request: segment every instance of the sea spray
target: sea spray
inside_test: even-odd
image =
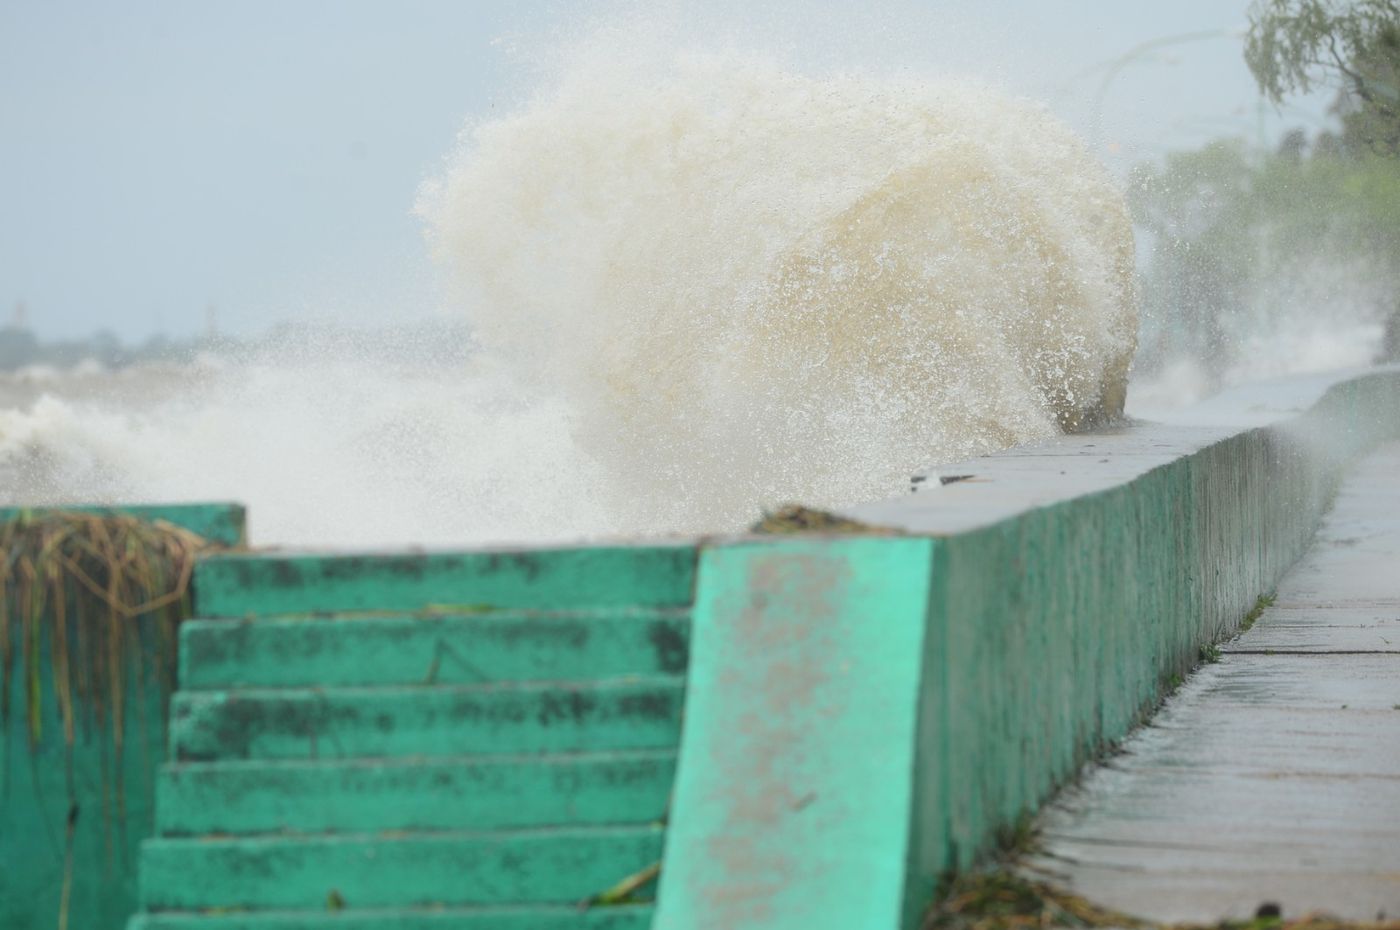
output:
[[[435,545],[596,537],[615,530],[592,491],[602,480],[570,437],[568,404],[522,391],[509,371],[481,360],[465,375],[470,345],[454,328],[427,328],[399,352],[387,347],[395,333],[375,333],[373,339],[317,327],[290,342],[233,350],[177,364],[155,364],[87,375],[26,372],[0,376],[0,501],[7,504],[79,502],[237,500],[247,504],[252,542],[326,546]]]
[[[540,392],[569,398],[576,442],[604,469],[606,507],[628,529],[736,528],[768,505],[791,499],[826,507],[893,493],[919,464],[988,451],[1119,413],[1136,331],[1131,228],[1119,191],[1071,132],[1041,108],[972,85],[844,75],[815,79],[751,57],[697,53],[657,57],[604,41],[585,47],[554,82],[512,114],[477,125],[419,202],[434,254],[451,275],[489,352],[530,377]]]
[[[236,499],[247,503],[256,544],[452,545],[735,530],[785,500],[827,507],[901,492],[912,468],[1040,437],[1118,410],[1135,331],[1130,232],[1115,186],[1066,129],[1040,108],[969,84],[848,75],[818,78],[751,56],[639,52],[606,36],[510,113],[476,124],[418,202],[434,251],[474,329],[471,339],[429,328],[394,352],[384,332],[351,338],[338,331],[271,337],[258,346],[180,364],[139,366],[122,371],[28,372],[0,378],[0,496],[5,502]]]

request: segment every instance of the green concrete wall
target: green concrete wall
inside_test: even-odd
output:
[[[894,927],[899,924],[906,878],[903,851],[918,761],[912,734],[917,728],[934,544],[928,539],[797,538],[737,543],[702,551],[683,753],[669,831],[657,926],[752,927]]]
[[[0,928],[7,930],[47,930],[58,928],[70,810],[75,814],[68,927],[119,927],[136,906],[138,846],[151,832],[154,819],[153,774],[163,754],[163,706],[153,682],[144,683],[144,696],[132,685],[125,720],[128,741],[121,760],[114,760],[110,731],[90,725],[78,727],[71,756],[72,790],[68,782],[69,754],[63,739],[63,726],[54,700],[45,701],[41,720],[43,737],[31,750],[20,683],[13,682],[10,715],[0,747]],[[118,768],[124,783],[125,814],[118,810],[116,791]],[[52,678],[46,674],[40,684],[46,697],[53,694]],[[154,655],[149,653],[145,668],[154,665]]]
[[[73,750],[66,748],[52,680],[46,640],[41,646],[41,740],[31,748],[25,713],[24,677],[17,667],[10,683],[9,714],[0,737],[0,927],[4,930],[44,930],[58,927],[70,814],[74,816],[68,927],[75,929],[121,927],[136,905],[139,847],[154,825],[154,773],[164,755],[165,733],[164,709],[157,680],[157,655],[148,622],[138,621],[135,640],[145,652],[138,666],[146,675],[130,683],[124,717],[127,742],[122,759],[114,758],[111,732],[89,721],[80,708]],[[244,538],[244,509],[233,504],[110,508],[149,519],[163,519],[230,545]],[[0,520],[13,519],[25,510],[0,508]],[[118,806],[117,781],[123,782],[124,813]],[[11,637],[17,652],[21,638],[16,628]],[[106,508],[75,508],[95,513]]]
[[[1386,372],[1340,384],[1268,424],[1169,429],[1149,426],[995,457],[989,480],[874,508],[893,529],[881,535],[744,538],[669,545],[393,555],[241,555],[203,561],[194,582],[201,619],[185,624],[166,762],[157,774],[157,835],[142,846],[141,910],[131,930],[262,930],[300,928],[800,928],[804,930],[915,927],[942,873],[972,864],[1096,753],[1126,733],[1194,663],[1201,645],[1228,633],[1304,548],[1346,462],[1379,440],[1400,434],[1400,373]],[[665,855],[657,901],[581,910],[577,901],[654,862]]]
[[[0,522],[12,520],[23,514],[40,514],[51,511],[103,514],[122,514],[153,522],[162,520],[191,531],[211,541],[232,547],[246,545],[246,510],[242,504],[228,502],[212,502],[192,504],[144,504],[102,505],[77,505],[57,507],[0,507]]]
[[[1121,441],[1137,464],[1114,462],[1111,442],[1081,440],[1094,457],[1000,462],[1021,494],[1027,470],[1038,470],[1043,487],[1025,496],[1044,501],[980,525],[961,497],[923,498],[910,522],[937,524],[941,500],[953,531],[915,537],[839,538],[741,542],[702,550],[683,739],[656,921],[658,930],[916,928],[942,874],[972,865],[1096,753],[1127,733],[1197,661],[1200,647],[1229,633],[1304,550],[1346,463],[1377,442],[1400,435],[1400,373],[1386,372],[1334,386],[1306,413],[1265,427],[1221,430],[1182,455],[1143,449],[1150,425]],[[1084,460],[1116,470],[1101,478],[1085,477]],[[996,481],[976,492],[996,507]]]

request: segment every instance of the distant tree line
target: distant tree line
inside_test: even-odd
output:
[[[348,357],[384,363],[455,366],[478,348],[466,320],[455,316],[425,316],[383,324],[360,324],[332,319],[283,321],[261,331],[240,336],[222,333],[179,339],[157,335],[137,344],[126,344],[108,330],[84,338],[41,342],[24,324],[0,325],[0,373],[37,365],[66,369],[91,360],[112,369],[154,362],[185,362],[205,354],[229,360],[256,358],[272,364],[299,364],[310,358]]]
[[[1152,240],[1152,263],[1144,270],[1145,357],[1189,354],[1221,372],[1249,351],[1248,338],[1326,318],[1372,325],[1378,330],[1377,358],[1400,357],[1400,160],[1349,150],[1327,132],[1310,139],[1300,131],[1288,134],[1275,153],[1252,152],[1239,140],[1216,141],[1197,151],[1173,154],[1161,165],[1143,166],[1133,176],[1128,196],[1139,228]]]
[[[1368,326],[1377,333],[1375,357],[1388,360],[1400,358],[1400,83],[1400,0],[1255,0],[1244,56],[1265,96],[1280,103],[1291,93],[1333,87],[1335,130],[1289,132],[1274,152],[1251,151],[1241,140],[1222,140],[1135,171],[1128,194],[1138,227],[1150,241],[1152,261],[1143,273],[1144,335],[1141,357],[1147,367],[1179,355],[1195,358],[1217,375],[1242,362],[1262,335],[1287,330],[1322,332],[1331,324]]]
[[[32,365],[44,365],[65,369],[90,360],[109,368],[119,368],[136,363],[183,358],[201,349],[209,340],[201,339],[176,340],[162,335],[154,336],[139,344],[124,344],[115,334],[104,330],[85,338],[48,341],[42,341],[26,326],[12,324],[0,328],[0,371],[14,371]]]

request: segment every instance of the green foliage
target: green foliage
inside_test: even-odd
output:
[[[1242,633],[1250,630],[1264,612],[1276,602],[1276,594],[1260,595],[1250,612],[1243,618],[1238,631]]]
[[[1393,0],[1256,0],[1250,11],[1250,28],[1244,56],[1262,91],[1277,103],[1288,94],[1331,86],[1339,90],[1338,110],[1343,116],[1347,138],[1356,145],[1390,156],[1400,155],[1400,4]]]
[[[1400,285],[1400,161],[1367,153],[1349,154],[1319,137],[1307,154],[1307,140],[1297,133],[1275,154],[1252,153],[1237,141],[1216,141],[1197,151],[1173,154],[1163,165],[1140,167],[1131,181],[1128,200],[1154,256],[1144,276],[1144,363],[1184,355],[1197,359],[1218,376],[1250,353],[1250,336],[1279,333],[1291,323],[1316,325],[1318,314],[1332,314],[1351,323],[1379,326],[1395,316]]]

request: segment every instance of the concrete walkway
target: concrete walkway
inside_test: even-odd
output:
[[[1353,919],[1400,918],[1400,442],[1383,447],[1354,467],[1311,549],[1280,584],[1276,601],[1249,631],[1222,647],[1223,659],[1196,672],[1151,722],[1127,741],[1123,752],[1094,769],[1041,816],[1045,852],[1028,863],[1084,897],[1123,912],[1161,920],[1214,920],[1252,916],[1263,901],[1279,903],[1287,917],[1318,910]]]

